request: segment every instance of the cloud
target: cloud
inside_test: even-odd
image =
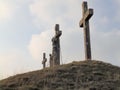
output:
[[[98,32],[97,27],[95,31],[94,29],[91,33],[92,49],[93,59],[96,59],[104,61],[109,62],[111,63],[119,66],[120,60],[119,53],[120,55],[120,47],[119,49],[120,44],[119,39],[120,41],[120,30],[118,29],[114,29],[108,32],[101,31],[99,30]]]
[[[62,59],[61,63],[64,62],[62,63],[67,63],[72,61],[77,60],[83,59],[83,55],[82,57],[83,54],[82,52],[83,50],[83,45],[81,43],[84,41],[81,38],[82,35],[80,34],[82,34],[78,28],[76,28],[77,30],[72,29],[68,28],[62,28],[62,27],[61,25],[62,30],[61,28],[62,32],[62,36],[60,37],[61,45],[61,61]],[[28,48],[30,52],[34,59],[39,60],[43,61],[42,60],[42,56],[44,51],[45,52],[47,53],[48,63],[49,61],[49,53],[52,53],[52,44],[51,39],[54,35],[54,30],[49,30],[45,31],[39,34],[32,35],[32,37],[28,46]]]
[[[120,61],[119,62],[120,56],[119,58],[120,51],[119,47],[120,45],[119,40],[120,42],[120,31],[118,30],[113,30],[109,32],[97,31],[95,27],[94,26],[94,31],[92,27],[91,30],[91,37],[92,51],[93,59],[98,60],[100,60],[112,63],[112,64],[119,65]],[[61,49],[62,59],[61,63],[67,63],[71,62],[75,60],[75,61],[80,60],[84,60],[84,50],[83,31],[80,31],[79,27],[75,29],[76,30],[69,28],[63,28],[61,29],[63,34],[62,35],[60,40],[61,42]],[[51,39],[54,35],[54,31],[52,30],[47,30],[37,35],[33,35],[30,42],[29,46],[29,50],[34,59],[41,60],[42,62],[42,58],[43,52],[46,52],[47,54],[47,58],[49,59],[48,54],[52,52],[52,44]],[[113,61],[116,60],[116,62]],[[49,62],[49,60],[47,61]]]
[[[84,60],[84,40],[83,31],[82,27],[80,30],[78,23],[81,18],[82,14],[82,10],[81,5],[82,0],[48,0],[16,0],[18,1],[12,0],[0,0],[0,21],[10,20],[14,15],[16,8],[16,4],[18,8],[19,6],[18,12],[22,11],[21,17],[25,17],[22,15],[30,16],[32,15],[32,17],[23,19],[18,18],[21,20],[33,19],[34,24],[40,29],[40,32],[32,35],[30,41],[24,41],[29,43],[27,47],[28,48],[31,55],[31,56],[28,55],[28,51],[26,54],[26,50],[21,51],[23,49],[20,44],[20,49],[11,49],[4,53],[0,53],[0,76],[4,76],[5,77],[9,75],[12,75],[16,73],[23,72],[30,70],[33,70],[33,68],[38,68],[39,70],[42,66],[42,64],[41,64],[43,52],[46,52],[48,60],[48,64],[49,62],[49,53],[52,53],[52,44],[51,39],[54,35],[54,25],[58,23],[59,25],[60,23],[60,29],[62,30],[61,43],[61,54],[62,54],[61,58],[62,58],[61,62],[66,63],[68,63],[75,60]],[[88,1],[89,7],[91,3],[92,4],[94,4],[90,7],[93,7],[95,11],[94,15],[90,21],[91,41],[93,59],[101,60],[112,63],[113,64],[119,65],[120,61],[120,47],[119,49],[120,43],[120,30],[119,23],[114,20],[115,19],[119,21],[120,21],[119,3],[116,6],[115,3],[109,3],[118,1],[119,2],[119,0],[112,1],[94,0],[92,1]],[[14,23],[16,23],[16,20],[19,22],[17,18],[20,16],[17,16],[15,21]],[[23,28],[17,29],[17,24],[15,29],[21,30],[19,29],[24,30]],[[31,28],[32,27],[29,27],[25,30],[30,30]],[[17,47],[14,42],[13,41],[13,46]],[[111,5],[114,5],[109,8],[107,8]],[[31,29],[34,30],[36,29],[36,27]],[[29,7],[30,11],[27,11]],[[32,25],[28,23],[28,26]],[[13,28],[9,29],[13,31]],[[30,59],[32,55],[33,59]],[[6,36],[9,33],[7,32]],[[25,12],[27,13],[22,13]],[[23,27],[24,29],[24,24]],[[15,32],[14,33],[16,36]],[[26,36],[29,34],[25,35]]]
[[[39,34],[32,35],[32,37],[28,47],[29,50],[34,59],[38,60],[42,60],[42,56],[44,52],[48,52],[46,53],[50,52],[51,41],[50,43],[51,39],[50,36],[51,38],[51,34],[50,30],[48,30]]]
[[[35,16],[35,18],[34,18],[37,23],[35,24],[45,27],[45,30],[49,28],[54,24],[59,23],[62,28],[63,34],[61,37],[61,45],[63,61],[66,63],[71,61],[74,60],[79,60],[84,59],[84,47],[83,31],[80,31],[78,24],[79,21],[81,16],[81,2],[83,1],[77,1],[75,2],[71,0],[62,1],[64,0],[58,1],[56,2],[55,0],[51,1],[39,0],[41,1],[36,1],[30,5],[30,10],[33,16]],[[92,5],[93,4],[95,10],[95,14],[93,18],[92,17],[92,22],[90,22],[91,34],[91,41],[92,47],[93,59],[98,59],[113,63],[118,65],[118,64],[120,57],[118,56],[120,52],[119,47],[119,45],[120,43],[118,42],[120,37],[119,34],[119,27],[115,28],[117,29],[113,28],[116,26],[112,23],[114,22],[114,18],[116,15],[116,11],[114,11],[115,13],[112,13],[112,10],[114,10],[114,8],[111,8],[111,11],[104,7],[107,7],[107,4],[104,4],[102,8],[101,7],[102,1],[96,2],[98,1],[93,1],[101,4],[99,5],[94,4],[89,1]],[[38,58],[45,51],[49,54],[51,50],[50,44],[50,40],[51,40],[49,35],[53,36],[51,32],[49,31],[43,31],[42,29],[42,33],[35,35],[33,35],[29,45],[29,49],[33,57],[35,57],[34,56]],[[47,36],[43,38],[43,34]],[[116,59],[116,62],[113,61],[113,59]],[[50,50],[46,50],[46,48],[49,49],[50,49]],[[112,4],[111,2],[108,3]],[[107,13],[103,13],[106,12],[107,10]],[[36,53],[40,52],[39,53],[39,54]],[[46,43],[48,43],[49,41],[49,44]]]
[[[76,43],[77,41],[72,39],[76,38],[78,37],[74,34],[79,34],[77,33],[79,31],[78,28],[77,29],[78,31],[76,33],[75,29],[75,27],[79,27],[78,22],[79,22],[78,19],[80,18],[81,14],[75,11],[79,11],[80,7],[80,2],[82,1],[78,1],[74,2],[73,0],[65,0],[67,1],[61,0],[53,0],[49,1],[45,0],[36,0],[35,2],[30,5],[30,9],[31,13],[34,17],[34,22],[41,30],[42,27],[42,30],[43,31],[39,34],[36,34],[32,35],[32,37],[30,43],[28,47],[29,47],[30,52],[35,59],[43,59],[39,57],[41,56],[43,52],[51,53],[52,43],[51,44],[51,39],[54,35],[53,32],[55,31],[50,31],[54,25],[56,24],[60,24],[60,27],[65,27],[61,29],[63,30],[63,35],[61,37],[61,41],[63,45],[61,45],[63,48],[63,50],[67,50],[63,52],[63,56],[64,54],[66,55],[66,59],[71,57],[70,55],[73,54],[75,53],[73,52],[73,53],[71,51],[71,54],[69,53],[69,57],[66,51],[69,50],[71,49],[69,48],[74,48],[75,45],[80,45],[78,44],[73,45],[75,41]],[[73,40],[73,42],[71,43],[69,42]],[[75,51],[77,49],[73,50]],[[77,53],[76,51],[75,55]],[[48,30],[49,28],[50,30]],[[75,31],[75,33],[73,32]],[[71,37],[72,36],[74,37]],[[70,40],[67,40],[68,39]],[[70,45],[67,45],[68,44]],[[46,50],[47,49],[49,50]]]
[[[108,24],[109,22],[109,20],[107,16],[103,16],[101,20],[100,19],[100,23],[104,25],[104,24]]]
[[[35,2],[30,5],[30,11],[31,13],[35,18],[34,22],[40,27],[47,27],[44,29],[47,29],[49,25],[49,29],[51,25],[52,26],[57,23],[66,25],[71,24],[67,22],[75,22],[75,19],[76,21],[79,17],[80,15],[81,14],[75,11],[79,11],[80,7],[79,8],[80,4],[80,1],[73,2],[75,1],[71,0],[65,0],[67,1],[61,0],[49,0],[51,1],[43,0],[36,0]],[[74,19],[73,21],[73,17],[77,17]]]
[[[31,59],[30,56],[27,55],[25,51],[24,49],[24,51],[19,48],[10,48],[6,51],[2,52],[0,52],[0,80],[4,78],[8,78],[6,77],[14,75],[21,73],[27,72],[29,71],[36,70],[38,68],[39,70],[40,66],[39,61],[38,62]]]
[[[10,2],[2,0],[0,0],[0,20],[2,20],[2,21],[11,19],[14,13],[15,9],[14,4]]]
[[[19,49],[12,48],[14,49],[9,50],[6,52],[0,54],[0,61],[1,65],[0,63],[0,68],[1,74],[0,72],[1,76],[0,79],[3,78],[7,77],[7,76],[15,74],[15,70],[16,72],[18,67],[16,66],[19,66],[21,62],[22,59],[23,61],[23,56]]]
[[[23,3],[27,3],[35,1],[36,0],[17,0],[17,2],[23,4]]]

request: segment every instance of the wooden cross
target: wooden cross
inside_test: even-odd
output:
[[[60,29],[59,24],[56,24],[55,27],[55,37],[58,38],[57,43],[57,59],[55,63],[56,65],[60,65],[60,41],[59,37],[62,35],[62,31],[60,31]]]
[[[46,68],[46,64],[47,60],[46,55],[47,54],[43,53],[43,58],[42,65],[43,63],[43,68]]]
[[[52,44],[53,48],[52,55],[53,62],[53,66],[58,65],[60,65],[60,39],[59,39],[62,34],[62,31],[59,30],[59,24],[56,24],[55,27],[55,35],[52,39]]]
[[[91,60],[92,56],[91,58],[91,50],[90,37],[89,24],[89,19],[92,17],[93,13],[93,9],[88,9],[87,2],[84,1],[82,4],[82,7],[83,11],[82,9],[83,15],[83,16],[79,23],[80,27],[83,27],[84,29],[84,39],[85,53],[85,59],[87,60]]]

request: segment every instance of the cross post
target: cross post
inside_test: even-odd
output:
[[[53,61],[52,54],[49,54],[50,59],[49,57],[50,68],[51,67],[53,67]]]
[[[93,15],[93,9],[88,9],[87,1],[86,3],[85,0],[82,4],[82,10],[83,16],[79,23],[79,26],[84,29],[84,40],[85,54],[85,59],[87,60],[91,60],[92,58],[91,54],[91,50],[90,37],[90,33],[89,24],[89,20]]]
[[[47,60],[46,55],[47,54],[43,53],[43,59],[42,63],[43,65],[43,69],[46,68],[46,64]]]

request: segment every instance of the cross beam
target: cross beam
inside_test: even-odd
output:
[[[56,24],[55,27],[55,37],[59,38],[61,36],[62,32],[61,30],[60,32],[59,25],[60,24]]]
[[[79,26],[82,27],[83,27],[84,31],[84,40],[85,54],[85,59],[87,60],[91,60],[92,56],[91,58],[91,50],[90,37],[89,24],[89,20],[93,15],[93,9],[88,9],[87,1],[86,3],[85,0],[82,4],[82,8],[83,16],[79,23]]]

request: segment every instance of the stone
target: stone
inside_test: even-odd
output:
[[[55,35],[52,39],[52,56],[53,66],[60,65],[60,39],[59,39],[62,34],[62,31],[59,30],[59,24],[56,24],[55,27]]]
[[[92,59],[91,54],[91,50],[90,37],[90,33],[89,29],[90,31],[89,26],[89,19],[92,17],[93,13],[93,9],[88,9],[88,6],[86,1],[84,1],[82,5],[82,10],[83,8],[82,12],[83,10],[83,16],[79,23],[80,27],[83,27],[84,31],[84,40],[85,54],[85,59],[87,60],[91,60]]]

